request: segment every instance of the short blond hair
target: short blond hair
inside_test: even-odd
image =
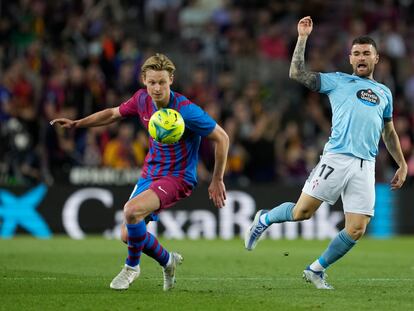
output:
[[[168,57],[163,54],[159,53],[156,53],[156,54],[148,58],[141,67],[141,74],[144,78],[146,73],[149,70],[161,71],[166,70],[169,74],[172,77],[176,69],[175,65],[173,63]]]

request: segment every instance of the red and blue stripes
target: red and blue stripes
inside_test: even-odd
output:
[[[135,267],[140,264],[140,259],[145,243],[147,235],[146,225],[144,221],[140,221],[139,223],[135,224],[125,224],[128,232],[127,244],[128,242],[128,256],[126,260],[126,264],[131,267]]]
[[[164,176],[178,176],[194,186],[196,183],[196,169],[198,157],[198,149],[200,138],[194,134],[193,136],[178,142],[178,143],[169,145],[156,142],[150,138],[149,151],[142,172],[142,178],[158,178]]]
[[[183,137],[178,143],[170,145],[159,143],[150,138],[149,149],[142,172],[142,178],[147,179],[154,179],[166,176],[175,176],[184,180],[194,186],[197,182],[196,177],[198,154],[198,150],[202,136],[208,135],[214,128],[216,124],[204,111],[181,94],[171,91],[170,101],[167,107],[174,109],[180,112],[185,121],[186,129]],[[126,116],[139,116],[143,125],[147,128],[149,119],[153,113],[158,109],[144,88],[135,93],[133,97],[119,106],[121,115]]]
[[[159,242],[151,233],[147,232],[146,242],[143,251],[145,254],[151,257],[157,261],[161,266],[165,266],[168,262],[169,258],[169,252],[165,249],[162,246]]]

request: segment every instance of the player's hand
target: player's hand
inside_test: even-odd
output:
[[[218,208],[220,208],[224,207],[226,198],[226,191],[224,183],[220,180],[215,180],[214,177],[208,189],[209,195],[209,199],[213,201],[214,205]]]
[[[59,119],[55,119],[51,121],[50,120],[50,125],[59,124],[61,127],[71,129],[69,128],[74,128],[77,122],[69,119],[63,118],[57,118]]]
[[[391,181],[391,189],[394,190],[401,188],[404,183],[406,179],[407,173],[407,168],[406,166],[404,167],[400,167],[396,172],[392,180]]]
[[[305,37],[309,36],[312,31],[313,27],[313,22],[310,16],[307,16],[303,18],[298,22],[297,30],[298,28],[298,35],[301,37]]]

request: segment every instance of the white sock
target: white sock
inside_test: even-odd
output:
[[[125,267],[135,270],[138,270],[139,266],[139,265],[132,267],[134,266],[130,266],[126,264],[125,263]]]
[[[267,226],[268,226],[266,219],[266,213],[264,213],[264,214],[260,216],[259,221],[263,224]]]
[[[320,263],[318,259],[317,260],[313,262],[310,266],[310,269],[316,272],[320,272],[325,270],[325,269]]]
[[[171,265],[172,259],[172,253],[169,253],[169,258],[167,264],[163,267],[166,267],[170,265]]]

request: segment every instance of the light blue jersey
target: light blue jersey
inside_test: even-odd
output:
[[[373,80],[339,72],[334,73],[320,73],[320,93],[327,94],[329,98],[332,110],[332,124],[331,135],[324,149],[324,153],[329,152],[351,155],[365,160],[374,161],[378,151],[378,145],[385,122],[391,120],[393,107],[392,94],[388,87]]]

